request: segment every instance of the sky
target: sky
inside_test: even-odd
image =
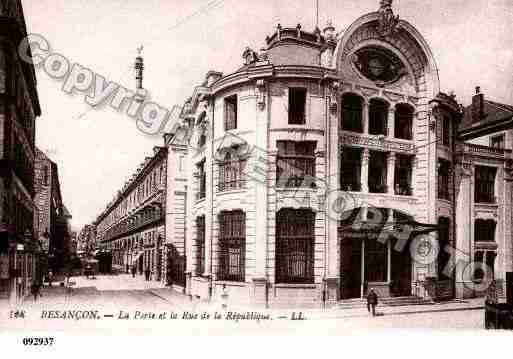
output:
[[[315,25],[315,0],[35,0],[22,0],[29,33],[41,34],[50,43],[52,51],[60,53],[68,59],[132,90],[135,85],[133,65],[137,47],[144,45],[145,73],[144,84],[152,100],[170,109],[175,105],[181,105],[192,93],[193,87],[201,83],[207,71],[213,70],[230,73],[242,65],[242,50],[248,45],[257,51],[264,45],[266,36],[273,33],[278,23],[285,27],[301,23],[304,30],[312,30]],[[42,69],[36,71],[42,114],[36,123],[36,143],[58,166],[63,200],[73,216],[72,224],[77,229],[95,219],[156,145],[163,145],[162,137],[147,135],[138,130],[133,119],[109,107],[93,109],[84,101],[84,94],[69,95],[62,91],[62,82],[52,79]],[[480,86],[486,98],[513,105],[513,2],[509,0],[394,0],[394,12],[417,28],[430,45],[439,69],[441,91],[454,91],[458,101],[466,105],[470,103],[475,86]],[[346,28],[360,16],[378,9],[380,0],[319,0],[319,28],[331,20],[337,32]]]

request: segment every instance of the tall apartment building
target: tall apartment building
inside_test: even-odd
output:
[[[149,268],[153,280],[163,280],[167,270],[167,263],[165,259],[164,247],[165,229],[164,222],[166,207],[166,181],[167,149],[163,147],[155,147],[153,156],[147,157],[131,178],[118,192],[115,197],[98,217],[93,224],[96,228],[96,235],[99,248],[112,252],[113,266],[124,271],[135,266],[137,271],[140,275]]]
[[[15,299],[25,296],[35,274],[34,256],[31,251],[35,250],[34,215],[34,205],[33,201],[34,191],[35,120],[41,113],[37,92],[35,72],[32,65],[22,60],[18,54],[18,47],[27,33],[21,0],[1,0],[0,5],[0,201],[0,299]]]

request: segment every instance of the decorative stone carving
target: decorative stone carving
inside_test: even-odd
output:
[[[378,10],[379,16],[377,31],[383,37],[389,36],[395,32],[399,21],[399,15],[395,16],[392,9],[392,0],[380,0],[380,9]]]
[[[338,81],[334,81],[331,85],[330,90],[330,103],[329,107],[331,112],[334,113],[337,111],[338,97],[338,96],[340,85]]]
[[[257,104],[260,110],[264,110],[266,102],[266,84],[264,79],[258,79],[256,82],[257,102]]]
[[[390,151],[403,153],[414,154],[416,153],[416,146],[412,143],[408,143],[392,141],[382,137],[375,136],[371,137],[361,136],[349,134],[344,134],[341,142],[343,146],[351,145],[355,145],[365,147],[369,147],[377,149],[381,149],[386,151]]]

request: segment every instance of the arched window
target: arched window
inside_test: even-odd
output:
[[[371,99],[369,106],[369,134],[376,135],[386,135],[387,131],[388,111],[389,107],[388,103],[382,100],[376,99]]]
[[[412,140],[412,131],[414,111],[412,107],[408,105],[402,104],[398,104],[395,111],[394,128],[394,137],[401,139]]]
[[[347,131],[351,131],[361,133],[363,132],[362,120],[363,100],[362,98],[356,95],[352,94],[345,94],[342,98],[342,129]]]

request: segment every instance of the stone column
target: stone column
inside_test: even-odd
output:
[[[474,196],[472,182],[473,170],[471,164],[465,163],[459,165],[457,180],[456,197],[456,230],[455,253],[451,259],[454,260],[455,266],[454,270],[456,290],[456,297],[460,299],[470,297],[472,293],[469,288],[472,284],[464,276],[464,271],[466,267],[472,259],[473,254],[472,241],[473,213],[472,209]]]
[[[392,262],[391,264],[392,258],[392,245],[391,238],[388,238],[387,243],[387,281],[390,285],[392,279],[391,276],[391,270]],[[387,224],[387,226],[391,226],[393,222],[393,209],[388,209]]]
[[[328,107],[329,111],[327,117],[327,129],[328,133],[327,140],[327,144],[326,161],[328,188],[326,192],[328,197],[333,193],[340,188],[341,156],[342,152],[339,148],[339,134],[340,130],[339,125],[340,107],[335,101],[339,98],[336,87],[331,90],[337,96],[327,97],[329,103]],[[338,236],[338,217],[329,206],[333,204],[331,200],[326,200],[326,206],[327,236],[326,240],[327,242],[326,265],[327,269],[326,284],[326,302],[332,302],[338,300],[340,296],[339,292],[340,258]]]
[[[362,152],[361,167],[361,192],[363,193],[367,193],[369,192],[368,183],[368,174],[369,166],[370,152],[368,148],[364,148]]]
[[[361,298],[364,298],[364,294],[365,274],[365,239],[362,239],[361,244],[361,280],[360,278],[361,284]]]
[[[395,106],[391,106],[388,111],[388,115],[387,132],[387,137],[391,139],[395,137]]]
[[[269,147],[268,140],[269,107],[268,94],[268,85],[264,79],[259,79],[256,83],[255,92],[257,95],[256,99],[255,116],[255,140],[256,150],[252,152],[254,157],[249,161],[253,163],[255,170],[250,174],[254,177],[258,171],[257,178],[248,178],[251,182],[246,185],[253,186],[254,195],[256,199],[255,204],[255,230],[255,266],[253,276],[253,288],[252,303],[261,306],[265,306],[268,302],[268,279],[266,265],[267,261],[268,221],[268,216],[267,212],[268,208],[267,169],[268,157],[267,152]]]
[[[369,101],[366,99],[365,98],[363,105],[362,123],[363,131],[364,134],[368,134],[369,132]]]
[[[417,156],[412,156],[411,165],[411,179],[410,183],[412,196],[413,196],[415,191],[416,177],[416,171],[418,164],[418,160]]]
[[[387,192],[392,195],[395,194],[394,188],[395,176],[396,155],[395,152],[390,152],[387,159]]]

